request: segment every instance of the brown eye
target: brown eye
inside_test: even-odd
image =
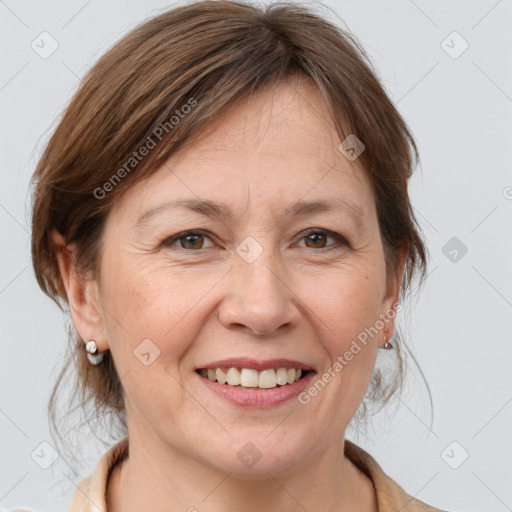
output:
[[[169,248],[170,247],[176,245],[176,242],[180,242],[179,243],[178,247],[183,249],[192,251],[196,250],[200,250],[208,247],[207,245],[205,248],[205,241],[210,238],[200,231],[187,231],[178,234],[164,241],[162,245]]]
[[[306,237],[306,241],[312,244],[313,245],[307,245],[308,247],[313,248],[321,248],[325,247],[325,246],[327,235],[323,233],[315,233],[311,234]]]
[[[336,233],[325,230],[309,230],[303,238],[306,243],[306,247],[313,249],[327,249],[336,248],[337,245],[348,246],[348,244],[344,238],[340,235]],[[329,237],[335,239],[340,243],[336,244],[336,243],[327,245],[327,240]]]
[[[201,249],[204,242],[203,235],[199,234],[200,235],[191,235],[185,236],[179,239],[180,240],[185,241],[181,243],[181,246],[186,249]]]

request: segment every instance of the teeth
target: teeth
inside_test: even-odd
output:
[[[245,368],[241,370],[240,375],[241,375],[240,380],[241,385],[245,387],[258,387],[258,383],[259,379],[258,375],[258,371],[254,369],[247,369]]]
[[[204,377],[206,377],[211,381],[216,381],[221,384],[227,384],[231,386],[247,388],[256,388],[269,389],[288,384],[292,384],[300,379],[302,373],[301,369],[292,369],[281,368],[258,371],[254,369],[244,368],[240,369],[236,368],[217,368],[215,369],[202,369],[198,372]]]
[[[279,368],[276,373],[277,383],[277,384],[282,385],[284,385],[288,383],[287,370],[284,368]]]
[[[236,386],[241,384],[240,375],[240,371],[236,368],[229,368],[227,371],[227,383],[232,386]]]
[[[263,388],[272,388],[276,387],[277,383],[276,374],[273,369],[267,369],[259,372],[259,376],[258,387]]]
[[[225,384],[227,380],[227,374],[226,370],[221,368],[217,368],[216,371],[216,380],[221,384]]]

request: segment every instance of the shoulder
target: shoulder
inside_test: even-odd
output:
[[[396,512],[397,509],[403,512],[450,512],[433,507],[411,496],[396,482],[387,475],[373,457],[363,449],[348,440],[345,440],[345,455],[356,467],[369,477],[372,481],[375,488],[379,510],[379,512]]]

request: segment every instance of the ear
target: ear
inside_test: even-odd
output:
[[[380,315],[384,323],[383,332],[383,339],[385,334],[386,341],[388,341],[393,335],[395,327],[395,321],[399,303],[400,290],[401,288],[403,275],[408,254],[408,248],[406,245],[399,250],[397,267],[395,272],[387,279],[386,292],[382,302],[382,307]],[[384,340],[382,340],[382,344],[384,344]],[[384,333],[384,327],[386,330]]]
[[[66,245],[64,237],[55,228],[50,235],[53,250],[57,258],[63,284],[66,291],[69,308],[73,323],[76,330],[85,343],[92,339],[96,341],[100,353],[108,349],[108,341],[105,335],[105,328],[99,305],[99,298],[97,282],[90,277],[90,272],[85,275],[79,272],[75,266],[77,246],[73,243]]]

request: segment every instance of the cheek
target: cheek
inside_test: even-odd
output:
[[[318,283],[323,293],[316,293],[307,304],[319,320],[315,323],[321,331],[316,333],[317,339],[321,341],[327,356],[326,365],[318,379],[324,377],[328,389],[323,398],[323,406],[340,417],[340,422],[343,423],[354,414],[365,394],[375,366],[378,338],[373,328],[379,317],[382,297],[379,276],[359,269],[341,273],[337,276]],[[318,389],[325,389],[319,384]],[[344,404],[340,409],[339,404]]]
[[[193,273],[163,265],[145,265],[127,258],[108,268],[108,277],[103,293],[109,339],[128,365],[133,364],[133,354],[144,340],[151,340],[160,353],[154,365],[169,367],[178,363],[183,354],[193,342],[205,321],[205,306],[208,302],[208,291],[212,289],[219,280],[219,273]]]
[[[169,424],[172,418],[180,417],[179,413],[190,401],[181,384],[187,376],[181,374],[180,362],[197,337],[204,323],[199,316],[205,313],[200,302],[206,291],[213,286],[209,279],[202,280],[203,286],[198,286],[173,270],[156,269],[119,262],[109,273],[108,284],[103,291],[107,331],[113,357],[125,391],[127,410],[134,411],[156,424]]]
[[[314,294],[310,294],[308,306],[315,309],[315,313],[322,321],[326,329],[326,340],[332,350],[337,352],[344,351],[347,342],[357,338],[360,333],[374,324],[378,320],[381,308],[382,294],[382,282],[381,275],[368,267],[348,267],[336,272],[330,272],[316,282]]]

